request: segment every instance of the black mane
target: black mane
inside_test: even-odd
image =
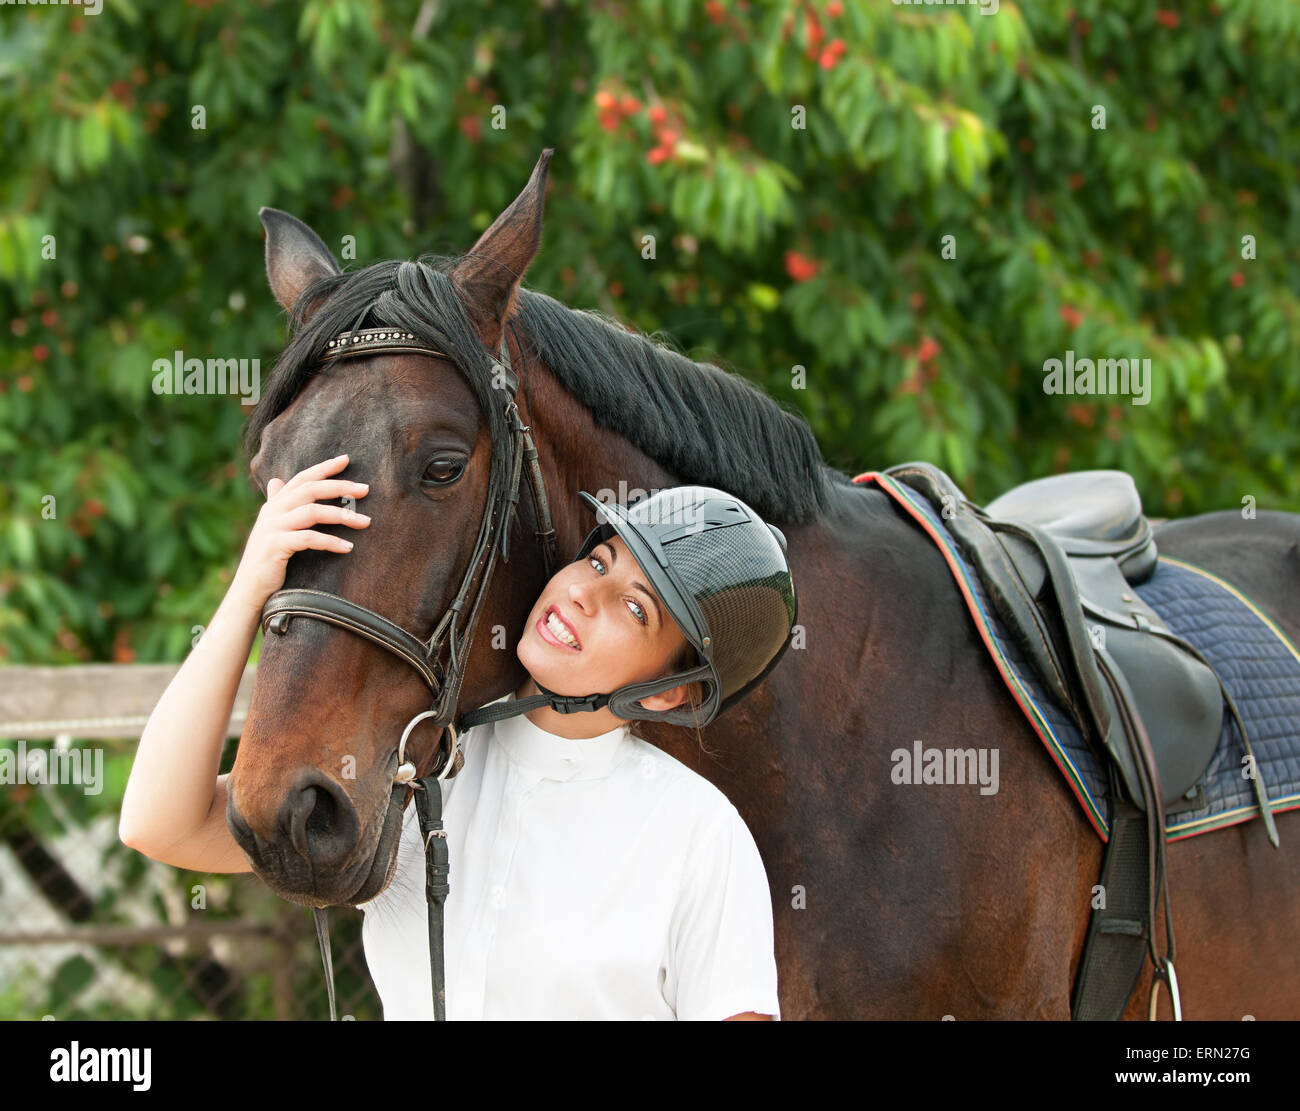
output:
[[[626,439],[686,483],[714,486],[739,496],[767,520],[779,525],[808,522],[826,508],[829,485],[847,483],[847,476],[828,467],[803,416],[787,410],[742,377],[708,363],[698,363],[593,311],[574,310],[543,294],[520,289],[518,311],[508,325],[519,342],[531,349],[589,410],[597,423]],[[316,282],[303,293],[291,314],[292,338],[277,363],[266,391],[251,415],[244,447],[255,454],[264,427],[289,405],[316,370],[321,351],[330,337],[348,329],[391,326],[414,332],[425,344],[447,352],[466,376],[492,426],[494,443],[504,438],[505,425],[490,384],[493,360],[479,342],[449,275],[458,259],[424,257],[417,261],[387,261]],[[300,323],[304,308],[324,293],[328,299],[304,326]]]

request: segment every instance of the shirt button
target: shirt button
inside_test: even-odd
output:
[[[577,757],[573,755],[568,755],[563,758],[565,763],[571,765],[576,762]]]
[[[496,909],[501,909],[505,903],[505,893],[503,885],[495,885],[491,890],[491,905]]]

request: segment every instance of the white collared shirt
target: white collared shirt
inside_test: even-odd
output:
[[[750,1011],[779,1017],[771,896],[764,867],[751,833],[727,797],[700,775],[630,732],[626,724],[597,737],[574,740],[550,734],[520,715],[469,729],[462,737],[465,767],[442,785],[449,854],[449,893],[444,907],[446,1011],[447,1019],[720,1019]],[[432,1019],[424,860],[415,803],[406,808],[395,874],[389,887],[362,907],[365,957],[388,1019]]]

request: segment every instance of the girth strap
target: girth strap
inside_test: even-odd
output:
[[[1106,765],[1110,782],[1110,832],[1100,879],[1100,902],[1095,904],[1085,941],[1071,1004],[1071,1018],[1086,1021],[1117,1021],[1122,1017],[1146,961],[1151,892],[1147,853],[1148,817],[1127,799],[1115,764]]]

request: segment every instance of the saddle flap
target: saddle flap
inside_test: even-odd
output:
[[[1108,652],[1127,681],[1131,699],[1147,731],[1160,780],[1162,800],[1166,806],[1175,805],[1202,777],[1217,747],[1222,728],[1224,707],[1218,680],[1211,669],[1167,638],[1168,630],[1157,614],[1134,592],[1113,560],[1102,558],[1074,558],[1070,562],[1095,648]],[[1127,740],[1116,732],[1121,724],[1113,714],[1106,745],[1123,772],[1130,797],[1141,808],[1143,802]]]

